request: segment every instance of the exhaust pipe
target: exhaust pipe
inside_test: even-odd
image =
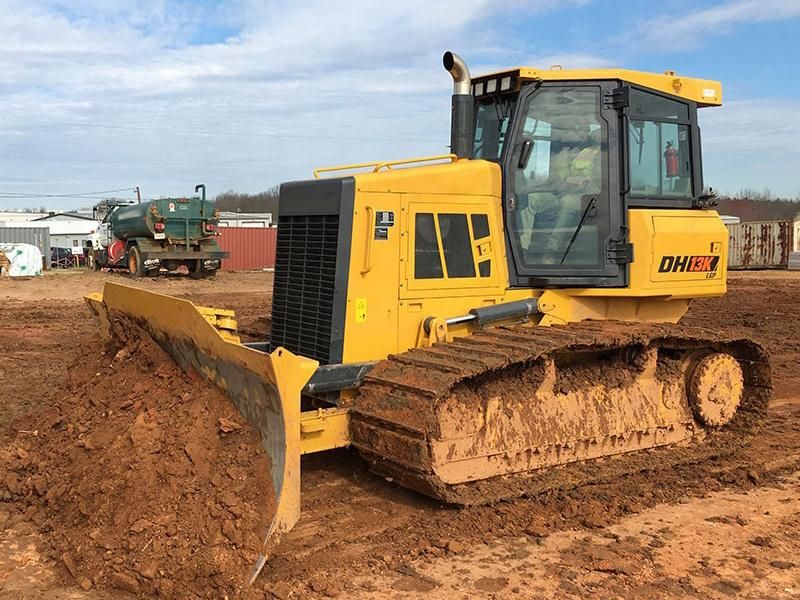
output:
[[[456,54],[448,51],[443,54],[443,66],[452,76],[454,83],[451,107],[451,152],[460,158],[471,158],[473,149],[474,131],[474,99],[471,92],[471,79],[469,69],[463,59]]]

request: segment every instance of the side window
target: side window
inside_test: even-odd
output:
[[[434,222],[433,213],[417,213],[415,220],[415,246],[414,275],[416,279],[432,279],[443,278],[443,272]]]
[[[477,159],[497,160],[501,156],[510,121],[512,100],[498,101],[492,98],[479,102],[476,108],[475,140],[473,148],[473,157]]]
[[[631,109],[630,114],[632,118],[639,116],[647,116],[667,120],[689,120],[689,108],[687,104],[635,88],[631,88],[629,97]]]
[[[491,239],[491,230],[487,213],[426,212],[414,214],[414,279],[421,280],[444,279],[472,279],[477,282],[481,279],[492,277],[491,261],[494,255],[495,241]]]
[[[475,269],[466,214],[439,214],[438,218],[448,278],[475,277]]]
[[[691,142],[688,105],[633,88],[630,95],[628,142],[631,192],[635,197],[691,198],[693,193]]]

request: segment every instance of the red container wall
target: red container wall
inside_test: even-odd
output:
[[[230,258],[222,260],[222,270],[238,270],[274,268],[275,264],[275,255],[277,235],[277,228],[223,227],[218,230],[221,235],[216,238],[222,250],[230,253]]]

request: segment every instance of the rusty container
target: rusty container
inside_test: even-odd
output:
[[[728,265],[729,269],[754,269],[787,268],[790,253],[795,249],[796,221],[779,221],[747,222],[727,225],[729,237],[729,246]]]

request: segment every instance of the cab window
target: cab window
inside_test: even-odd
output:
[[[478,102],[476,109],[475,138],[473,148],[473,157],[476,159],[497,160],[501,157],[511,117],[513,102],[512,98],[492,98]]]
[[[661,198],[691,198],[694,194],[694,184],[692,177],[691,133],[689,123],[689,108],[687,104],[637,89],[631,89],[630,98],[628,133],[628,151],[631,194],[636,197]]]

